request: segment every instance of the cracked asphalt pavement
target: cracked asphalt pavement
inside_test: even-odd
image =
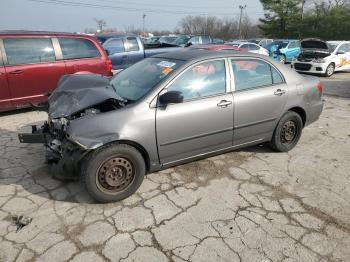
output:
[[[301,139],[296,148],[288,153],[275,153],[265,146],[257,146],[202,160],[148,175],[137,193],[122,202],[110,204],[95,204],[78,182],[61,182],[50,177],[50,167],[45,164],[43,147],[39,145],[19,144],[16,133],[26,125],[45,120],[47,114],[29,111],[1,115],[0,149],[0,261],[152,261],[320,261],[350,261],[350,100],[333,97],[325,97],[326,101],[324,111],[319,121],[305,128]],[[17,232],[13,217],[20,215],[31,217],[32,222]]]

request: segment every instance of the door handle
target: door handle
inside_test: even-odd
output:
[[[225,108],[229,106],[231,103],[232,105],[232,101],[222,100],[217,104],[218,107]]]
[[[22,70],[17,70],[9,72],[9,74],[21,74],[25,72]]]
[[[274,93],[274,95],[281,96],[287,92],[285,90],[277,89]]]

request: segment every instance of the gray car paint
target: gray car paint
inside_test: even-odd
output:
[[[260,143],[270,140],[276,125],[281,116],[287,111],[294,108],[305,112],[306,118],[305,125],[317,120],[323,108],[321,96],[316,87],[318,78],[305,78],[288,67],[263,56],[252,54],[234,54],[227,52],[212,52],[201,50],[177,52],[155,56],[161,58],[168,59],[172,58],[188,61],[179,68],[168,78],[162,82],[138,102],[117,110],[94,115],[90,115],[71,121],[67,131],[69,139],[87,150],[93,150],[113,141],[120,141],[134,145],[147,155],[148,168],[151,172],[168,166],[198,158],[209,154]],[[157,97],[176,77],[193,64],[213,59],[225,59],[228,66],[229,59],[248,58],[262,59],[278,69],[285,79],[285,83],[277,86],[270,86],[237,92],[234,89],[234,76],[229,71],[228,78],[227,94],[209,97],[166,107],[157,107]],[[234,102],[228,107],[223,109],[216,106],[222,99]],[[277,96],[273,94],[278,88],[286,91],[285,95]],[[224,113],[226,118],[221,117]]]

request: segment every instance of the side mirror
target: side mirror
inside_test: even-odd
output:
[[[340,50],[336,52],[337,55],[341,54],[345,54],[345,51]]]
[[[193,43],[191,42],[187,42],[189,43],[186,43],[185,47],[189,47],[193,45]]]
[[[106,49],[105,50],[105,51],[108,57],[110,55],[110,51]]]
[[[161,105],[165,105],[173,103],[174,104],[178,103],[182,103],[183,101],[183,99],[182,92],[178,91],[169,91],[159,96],[159,101]]]

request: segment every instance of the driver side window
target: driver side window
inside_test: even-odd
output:
[[[226,77],[225,60],[218,60],[216,61],[212,61],[199,64],[190,68],[172,83],[168,89],[168,91],[177,91],[181,92],[184,100],[185,101],[198,98],[222,94],[226,92]]]

